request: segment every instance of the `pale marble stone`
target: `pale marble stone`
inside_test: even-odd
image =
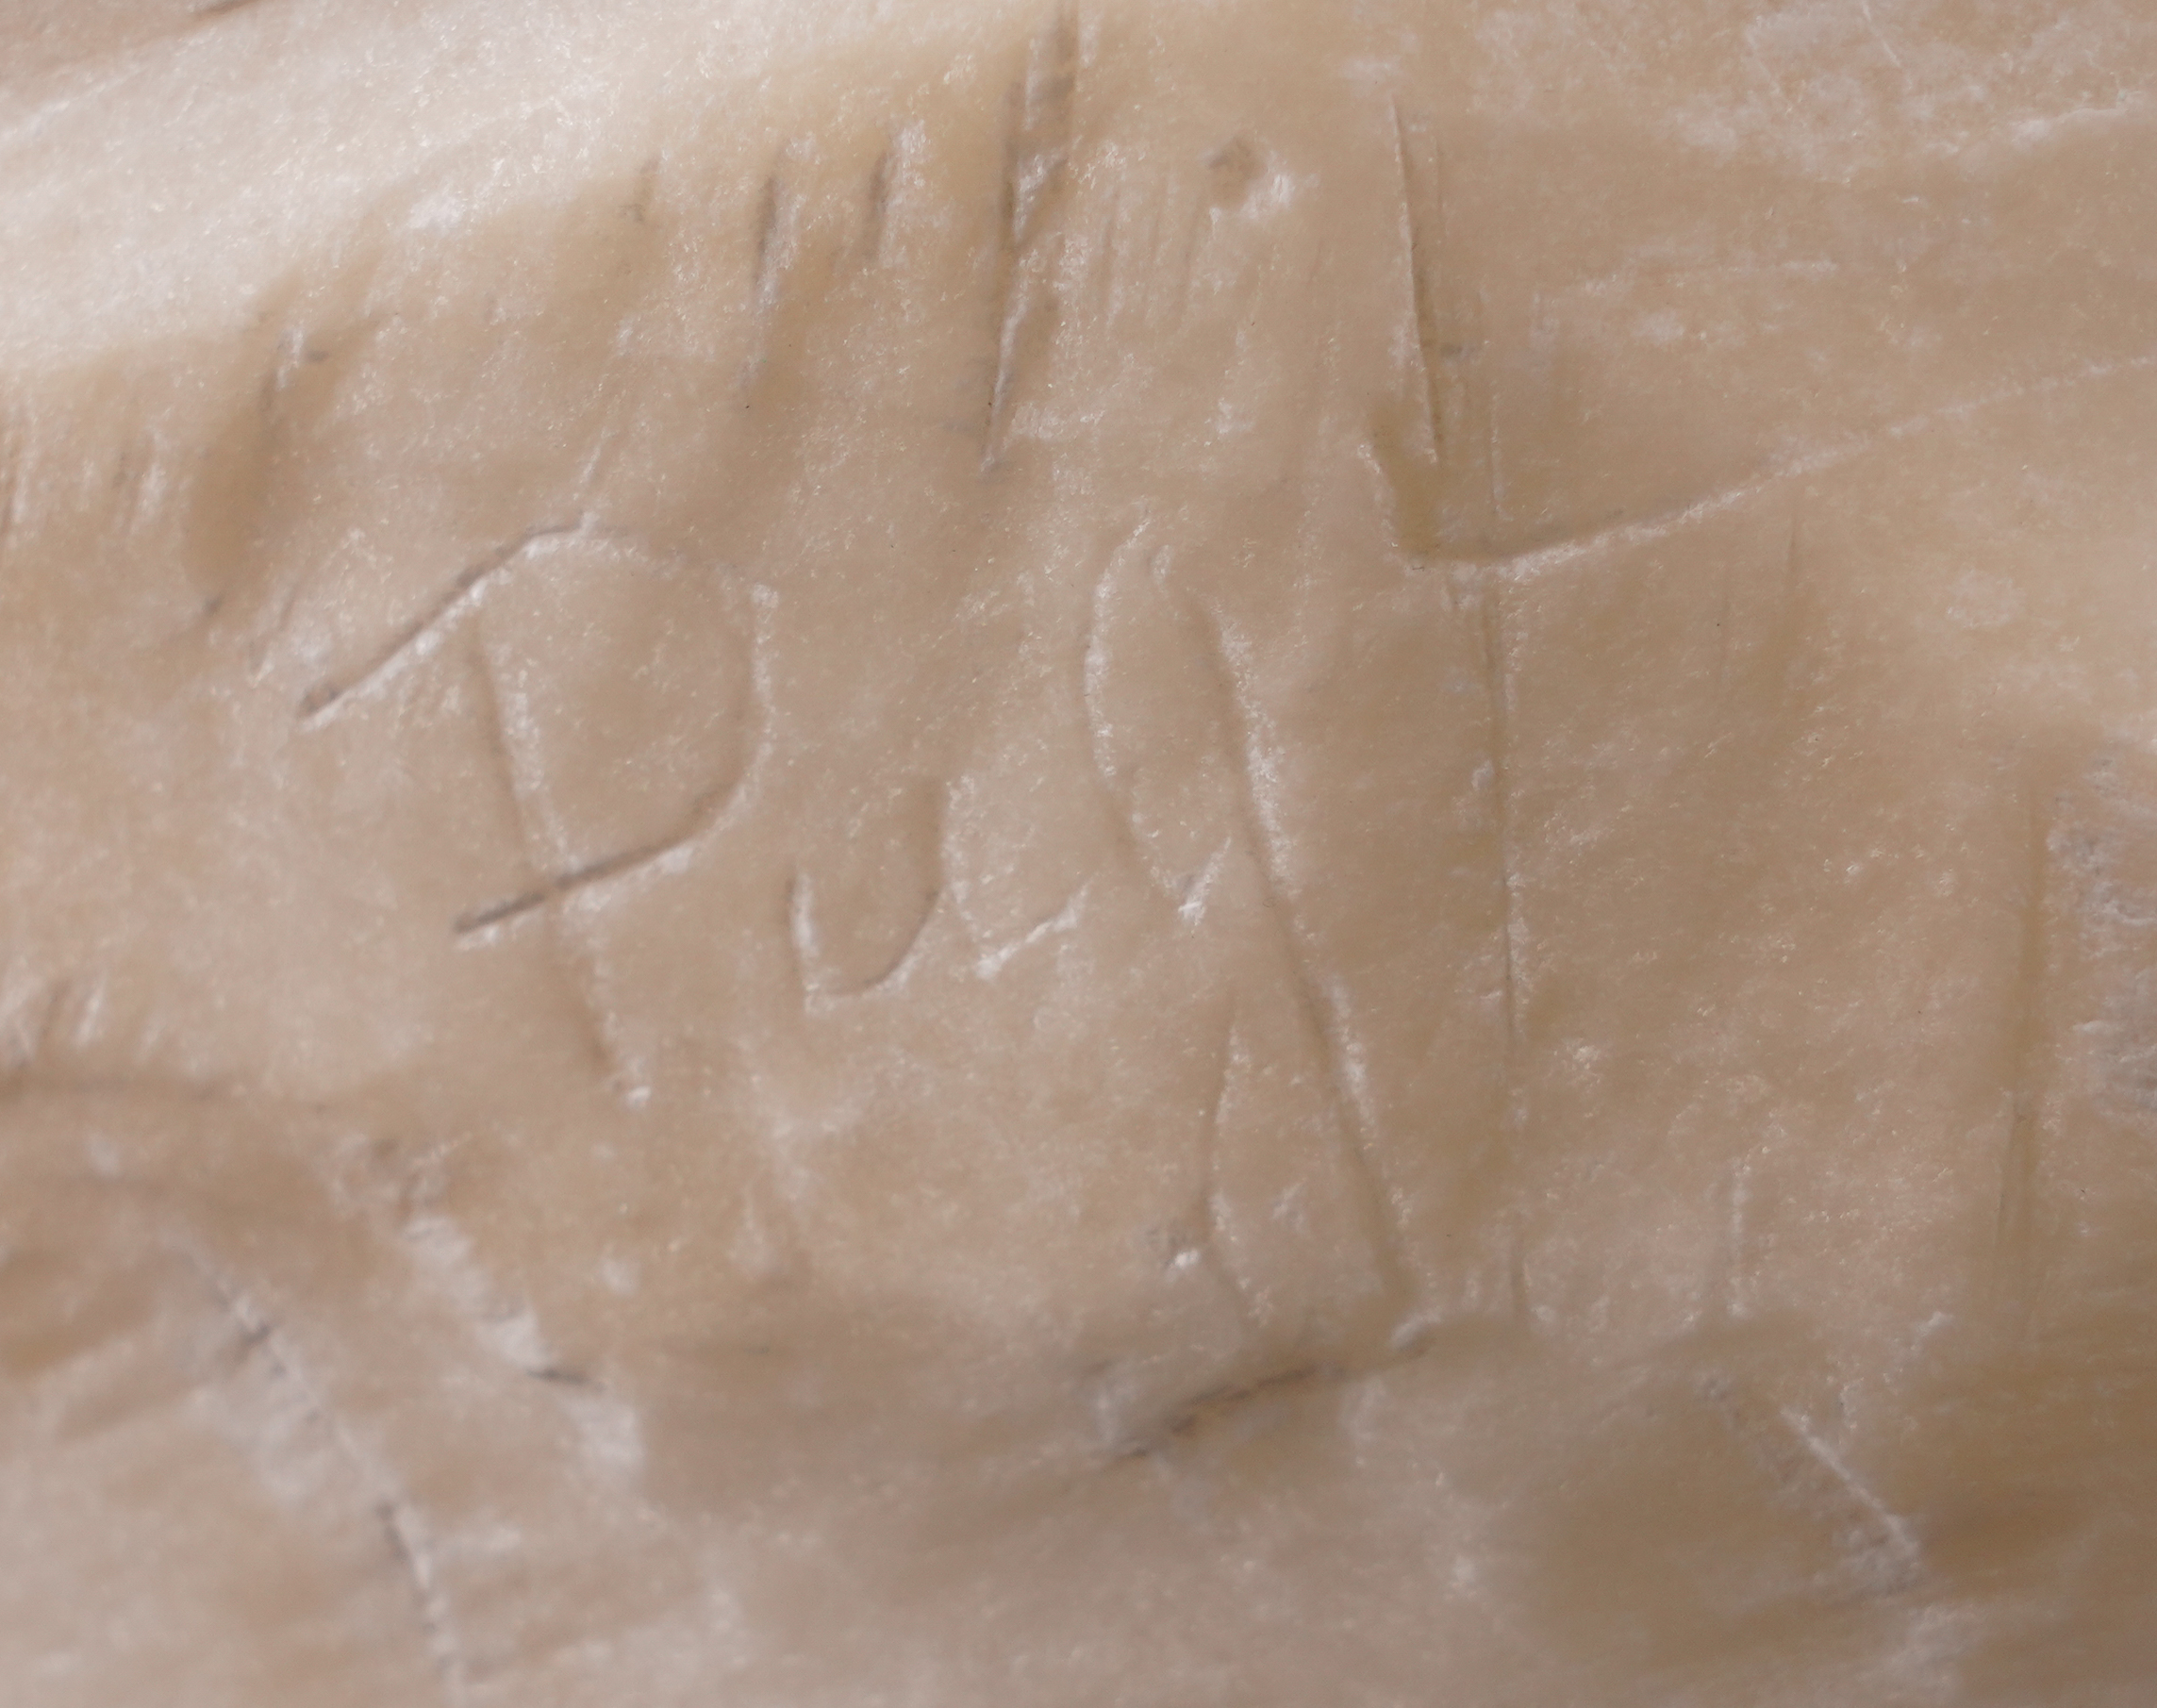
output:
[[[729,7],[257,4],[18,8],[0,28],[0,1700],[34,1704],[469,1703],[2130,1703],[2145,1689],[2157,1451],[2149,1334],[2157,883],[2157,24],[2118,4],[1605,4]]]

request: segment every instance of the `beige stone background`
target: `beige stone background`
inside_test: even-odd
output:
[[[2149,1271],[2157,929],[2157,22],[2129,4],[1707,3],[734,8],[257,4],[0,9],[0,1701],[104,1703],[2130,1703],[2145,1700],[2157,1455]]]

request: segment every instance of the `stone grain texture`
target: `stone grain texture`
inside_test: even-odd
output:
[[[292,1704],[1232,1707],[2132,1703],[2147,1700],[2157,1545],[2157,20],[2101,0],[1123,5],[255,4],[60,8],[0,13],[0,1692],[22,1708]]]

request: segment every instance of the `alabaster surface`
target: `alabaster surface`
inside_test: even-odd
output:
[[[2157,1669],[2157,15],[2109,0],[1435,0],[896,4],[15,3],[0,9],[0,1701],[25,1708],[673,1704],[1311,1708],[2143,1703]]]

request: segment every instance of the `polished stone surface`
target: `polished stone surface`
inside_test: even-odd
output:
[[[265,0],[234,8],[24,6],[0,16],[0,1678],[24,1704],[1250,1704],[2132,1703],[2151,1672],[2157,974],[2157,24],[2120,5],[1839,0],[770,8]]]

